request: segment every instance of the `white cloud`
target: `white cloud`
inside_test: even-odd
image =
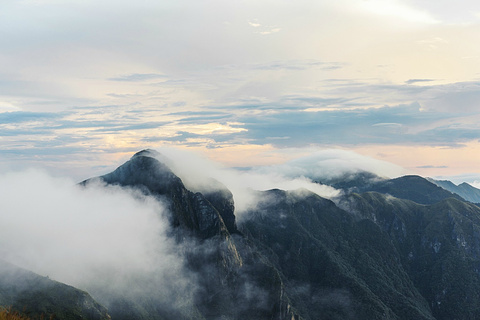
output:
[[[303,176],[312,179],[326,179],[338,177],[346,173],[353,173],[361,171],[365,171],[373,173],[382,177],[397,177],[405,173],[405,169],[391,163],[379,160],[350,151],[335,149],[327,149],[312,153],[311,155],[290,161],[282,165],[269,167],[268,170],[273,170],[277,172],[281,172],[288,177],[298,177]]]
[[[248,24],[257,30],[255,33],[263,35],[266,35],[279,32],[282,29],[276,26],[262,25],[264,24],[259,23],[257,19],[256,19],[252,21],[248,21]]]
[[[168,159],[162,157],[158,159],[167,163],[174,173],[180,177],[187,187],[192,190],[199,191],[209,190],[212,185],[210,177],[224,184],[233,194],[236,209],[235,214],[240,220],[244,211],[256,204],[257,200],[253,190],[261,191],[273,189],[277,188],[285,190],[292,190],[303,188],[311,191],[323,197],[330,198],[338,195],[339,191],[331,187],[314,183],[308,178],[304,176],[293,176],[286,172],[282,171],[284,168],[277,170],[258,170],[254,169],[250,170],[241,170],[226,168],[217,163],[215,163],[203,156],[189,152],[171,148],[162,148],[158,151]]]
[[[0,112],[6,112],[19,111],[22,110],[13,104],[8,102],[4,102],[0,101]]]
[[[31,146],[36,141],[63,144],[65,135],[72,139],[69,145],[90,152],[104,153],[107,147],[128,151],[141,149],[149,138],[173,137],[180,131],[186,131],[172,114],[178,112],[188,113],[220,107],[232,116],[226,121],[235,122],[240,114],[257,115],[265,105],[272,106],[268,112],[282,113],[286,104],[291,110],[307,108],[314,110],[368,108],[418,101],[444,109],[446,104],[473,110],[476,94],[447,95],[448,87],[429,91],[427,96],[411,87],[399,86],[409,79],[434,79],[440,83],[464,83],[479,76],[475,68],[479,44],[475,26],[460,27],[434,23],[450,10],[465,16],[467,11],[478,12],[478,4],[469,2],[462,6],[444,1],[355,0],[323,1],[300,0],[295,2],[259,1],[224,2],[216,0],[201,1],[181,0],[173,2],[143,1],[133,6],[127,1],[105,1],[100,4],[90,1],[31,0],[27,1],[7,1],[0,14],[0,68],[2,72],[0,83],[0,111],[15,109],[27,111],[64,111],[75,106],[98,108],[98,113],[88,119],[114,118],[121,122],[168,121],[171,125],[149,130],[132,130],[123,133],[69,128],[47,125],[49,136],[40,128],[28,138],[21,130],[5,132],[2,138],[3,146]],[[201,118],[188,124],[196,130],[209,129]],[[222,126],[220,133],[233,132],[236,127],[213,119]],[[83,121],[83,115],[69,117],[70,124]],[[206,146],[215,143],[211,138],[208,143],[190,140],[178,143],[197,142]],[[9,159],[18,160],[22,155],[11,152]],[[35,153],[44,144],[37,144],[28,152]],[[291,131],[272,138],[295,136]],[[236,109],[230,107],[250,104],[250,108]],[[78,162],[78,166],[92,166],[91,162]],[[240,145],[250,142],[235,140]],[[434,83],[425,83],[424,90]]]
[[[258,32],[259,34],[266,35],[279,32],[280,30],[281,32],[281,28],[276,28],[274,27],[270,29],[265,31]]]
[[[404,169],[394,164],[364,156],[350,151],[331,149],[317,151],[310,155],[289,161],[283,164],[251,168],[242,170],[223,167],[211,161],[204,156],[182,150],[170,148],[160,148],[159,160],[166,163],[176,175],[180,177],[188,189],[201,192],[211,189],[214,185],[209,178],[213,178],[222,183],[233,193],[235,204],[235,215],[239,221],[245,218],[244,212],[256,206],[259,200],[254,190],[259,191],[274,189],[290,190],[305,189],[315,193],[322,197],[332,199],[339,195],[340,191],[328,186],[313,182],[336,178],[342,175],[365,171],[374,173],[382,177],[397,177],[406,173]],[[302,150],[296,150],[300,155]]]
[[[162,287],[166,290],[174,288],[180,290],[184,288],[186,276],[183,272],[183,258],[178,255],[172,240],[167,237],[166,232],[168,225],[165,208],[156,200],[142,196],[138,193],[122,190],[117,187],[107,187],[96,185],[83,188],[66,179],[53,178],[40,171],[31,170],[0,175],[0,193],[2,197],[0,204],[0,224],[2,228],[0,235],[0,253],[2,259],[56,280],[87,290],[102,302],[109,302],[105,293],[111,294],[120,291],[124,294],[139,293],[147,289],[141,279],[146,276],[151,284],[155,284],[157,292]]]
[[[366,10],[374,14],[382,16],[391,17],[395,17],[408,22],[414,22],[431,24],[439,22],[427,11],[418,9],[411,5],[407,5],[403,2],[396,0],[367,0],[361,2],[361,6]]]
[[[439,0],[435,1],[421,0],[406,0],[409,5],[427,12],[436,19],[447,25],[455,25],[453,24],[466,25],[478,21],[478,17],[474,14],[480,10],[480,5],[478,1],[472,0],[463,0],[458,2],[454,2],[449,0]]]
[[[253,21],[248,21],[248,24],[251,26],[255,28],[256,28],[263,26],[259,23],[255,21],[251,22]]]

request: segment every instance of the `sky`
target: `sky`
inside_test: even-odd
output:
[[[480,1],[376,0],[287,0],[263,1],[178,0],[174,1],[0,0],[0,172],[38,166],[58,175],[66,175],[79,180],[110,171],[142,148],[173,147],[198,152],[227,167],[276,165],[328,150],[351,152],[402,167],[408,173],[437,177],[454,177],[469,182],[480,181],[480,32]]]

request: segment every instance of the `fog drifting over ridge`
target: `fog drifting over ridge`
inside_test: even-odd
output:
[[[237,219],[241,218],[242,212],[255,206],[257,201],[255,191],[262,191],[276,188],[286,190],[293,190],[303,188],[311,191],[325,198],[331,198],[339,195],[340,191],[328,186],[312,182],[310,178],[303,176],[289,176],[278,170],[267,171],[262,168],[251,168],[243,170],[232,168],[227,168],[219,164],[212,161],[201,155],[186,151],[172,148],[162,148],[158,150],[161,154],[157,156],[159,161],[164,161],[172,170],[176,175],[180,177],[188,189],[196,191],[207,191],[215,186],[210,179],[214,179],[223,184],[233,193],[235,204],[235,212]]]
[[[196,308],[196,303],[203,292],[202,272],[211,272],[211,265],[203,266],[201,272],[191,268],[192,264],[191,256],[200,257],[214,254],[215,245],[187,237],[179,243],[168,236],[180,230],[172,231],[168,218],[170,214],[165,203],[129,188],[102,184],[100,179],[94,179],[84,187],[68,179],[52,177],[43,171],[30,170],[21,172],[0,173],[0,191],[3,197],[0,203],[0,227],[0,253],[2,259],[58,281],[66,283],[87,291],[100,303],[108,308],[124,301],[140,302],[151,299],[165,311],[180,315]],[[348,210],[348,203],[338,203],[342,191],[317,183],[336,178],[344,178],[366,171],[371,172],[379,176],[392,178],[405,173],[404,169],[389,163],[362,156],[353,152],[342,150],[323,150],[277,165],[246,168],[228,168],[212,161],[202,155],[178,149],[164,148],[139,153],[135,155],[156,158],[172,170],[184,183],[186,188],[194,192],[206,192],[222,188],[220,183],[230,190],[234,196],[236,221],[240,227],[257,213],[263,214],[262,205],[275,205],[276,194],[286,194],[289,199],[302,199],[314,193],[334,201],[339,208]],[[262,306],[265,292],[245,275],[245,284],[240,294],[246,296],[247,302],[256,301]],[[270,189],[297,190],[296,192],[257,192]],[[152,163],[151,159],[140,159],[139,163],[145,162]]]
[[[166,234],[169,224],[166,216],[167,212],[163,204],[152,198],[146,197],[135,191],[112,186],[90,184],[86,187],[82,187],[67,179],[53,178],[44,172],[36,170],[10,173],[0,175],[0,191],[2,198],[0,205],[0,224],[2,228],[0,235],[0,254],[4,260],[44,276],[86,290],[101,302],[108,306],[111,295],[135,294],[138,299],[142,294],[149,295],[154,290],[162,289],[172,295],[181,291],[192,292],[195,282],[191,274],[185,273],[183,257],[174,242]],[[163,298],[169,303],[174,304],[165,292]]]
[[[117,187],[91,184],[86,188],[79,187],[73,181],[63,178],[54,178],[41,170],[27,170],[29,171],[4,173],[0,175],[0,191],[3,197],[0,207],[0,223],[4,230],[0,235],[0,252],[5,260],[38,273],[72,285],[81,286],[88,282],[92,270],[108,270],[114,266],[116,273],[129,272],[148,272],[153,265],[171,264],[181,269],[182,259],[173,254],[174,246],[166,236],[168,225],[166,208],[157,201],[133,191]],[[156,158],[170,167],[174,173],[180,177],[188,189],[201,192],[213,187],[212,178],[222,183],[233,193],[237,219],[241,219],[242,212],[255,206],[257,200],[255,191],[274,189],[292,190],[304,188],[326,198],[334,198],[341,193],[332,187],[313,182],[315,179],[330,178],[349,172],[369,171],[381,176],[395,176],[401,173],[402,169],[394,165],[342,150],[325,150],[278,165],[241,169],[227,168],[199,154],[172,148],[160,148]]]
[[[394,178],[407,173],[406,170],[394,164],[358,154],[352,151],[336,149],[327,149],[314,152],[309,155],[292,160],[280,165],[270,166],[260,170],[267,171],[281,172],[286,177],[297,177],[301,176],[316,180],[327,180],[340,177],[346,174],[351,174],[364,171],[373,173],[381,177]]]
[[[56,280],[85,289],[101,277],[105,283],[115,283],[115,279],[126,275],[156,273],[160,282],[167,278],[177,279],[180,283],[191,275],[182,274],[183,259],[178,253],[178,247],[166,236],[169,225],[167,219],[168,212],[163,204],[132,190],[97,184],[90,184],[85,188],[66,178],[54,178],[45,172],[37,170],[4,173],[0,175],[0,191],[3,198],[0,204],[0,224],[3,229],[0,235],[0,253],[7,261]],[[242,213],[257,206],[257,191],[273,189],[293,190],[306,189],[323,197],[333,199],[342,193],[337,189],[314,182],[322,179],[360,171],[370,171],[381,176],[397,176],[403,170],[394,165],[342,150],[325,150],[278,165],[241,169],[227,168],[198,154],[178,149],[163,148],[150,154],[166,165],[181,178],[187,188],[193,191],[205,192],[218,187],[214,180],[218,181],[231,191],[234,197],[237,222],[243,219]]]

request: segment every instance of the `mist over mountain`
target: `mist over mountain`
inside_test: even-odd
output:
[[[238,172],[219,167],[195,157],[185,158],[183,153],[142,150],[111,173],[86,180],[77,185],[33,171],[2,176],[0,189],[6,196],[0,205],[0,224],[7,231],[0,235],[0,251],[7,262],[0,263],[0,305],[11,306],[34,315],[56,315],[58,319],[241,319],[472,319],[480,315],[480,208],[461,196],[418,176],[403,176],[389,179],[380,172],[368,172],[366,166],[351,169],[340,165],[336,173],[321,166],[307,168],[323,157],[317,155],[304,163],[279,167],[264,168],[258,171]]]
[[[360,172],[345,176],[345,175],[327,182],[337,189],[341,189],[348,193],[360,193],[372,191],[390,195],[398,198],[410,200],[422,204],[433,204],[444,199],[451,198],[455,198],[459,200],[465,200],[457,194],[432,182],[428,179],[414,175],[408,175],[392,179],[382,178],[371,173],[367,172]]]

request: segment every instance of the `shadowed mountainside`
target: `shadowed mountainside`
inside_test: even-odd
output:
[[[28,316],[37,318],[54,316],[55,319],[78,320],[84,319],[101,320],[105,320],[110,319],[106,309],[94,300],[88,293],[38,275],[32,272],[22,269],[0,259],[0,305],[9,306],[20,311],[25,310]]]
[[[432,204],[448,198],[455,198],[459,200],[465,200],[461,196],[448,189],[438,185],[422,177],[415,175],[409,175],[400,177],[393,179],[382,178],[368,172],[360,172],[346,175],[336,179],[324,182],[338,189],[342,189],[347,193],[360,193],[372,191],[393,196],[398,198],[410,200],[422,204]]]
[[[367,173],[329,183],[348,192],[332,201],[304,189],[287,191],[277,189],[257,192],[258,203],[243,214],[241,221],[236,221],[232,193],[217,181],[208,192],[193,192],[161,161],[162,157],[154,151],[143,150],[109,174],[82,182],[85,187],[96,181],[134,189],[167,204],[170,224],[169,236],[175,240],[175,247],[185,259],[185,269],[193,283],[188,293],[174,290],[153,281],[154,290],[138,299],[126,293],[96,292],[95,297],[107,307],[112,319],[227,319],[300,319],[311,320],[334,319],[439,319],[480,319],[480,208],[418,176],[407,176],[394,179],[383,179]],[[0,304],[23,308],[32,314],[64,314],[63,319],[108,319],[106,309],[93,300],[87,293],[7,265],[2,270],[4,277],[0,279]]]
[[[355,194],[348,198],[348,209],[361,219],[366,218],[379,226],[396,248],[399,255],[399,262],[403,267],[418,290],[427,301],[436,319],[473,319],[480,316],[480,276],[478,271],[480,264],[480,208],[475,205],[458,200],[454,198],[449,198],[428,206],[420,205],[411,201],[399,199],[373,192],[369,192],[361,195]]]
[[[154,151],[144,150],[134,155],[131,159],[111,173],[100,177],[82,182],[86,186],[90,183],[100,180],[106,183],[137,189],[166,203],[171,213],[172,235],[177,239],[179,248],[185,251],[188,270],[195,274],[198,281],[193,303],[194,312],[180,312],[182,318],[195,319],[271,319],[290,319],[295,316],[288,302],[288,298],[283,290],[283,284],[277,271],[269,262],[250,246],[238,231],[235,221],[233,199],[231,192],[218,182],[214,184],[216,188],[204,194],[188,190],[180,179],[164,164],[157,159],[159,155]],[[160,313],[153,308],[140,302],[133,303],[128,313],[129,317],[124,317],[125,309],[117,310],[115,307],[126,304],[117,302],[109,305],[109,311],[114,319],[127,319],[133,316],[137,319],[154,319],[151,314]]]

